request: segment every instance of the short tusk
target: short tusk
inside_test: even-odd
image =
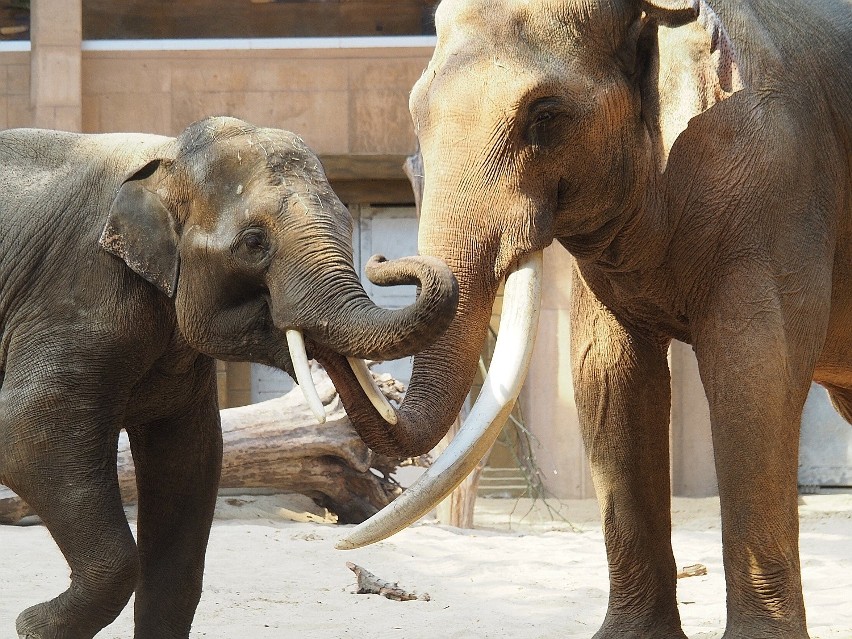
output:
[[[304,344],[302,333],[294,329],[290,329],[285,332],[291,361],[296,375],[296,380],[305,398],[306,402],[320,424],[326,422],[326,416],[324,407],[313,382]]]
[[[396,411],[378,387],[364,360],[352,357],[347,357],[347,360],[361,387],[372,404],[385,421],[392,425],[396,425],[398,421]]]
[[[399,497],[370,519],[359,525],[335,545],[339,549],[346,550],[360,547],[382,540],[403,529],[430,511],[465,479],[484,456],[497,438],[514,405],[528,371],[537,329],[540,305],[542,255],[540,251],[526,257],[508,277],[505,285],[503,310],[500,327],[491,366],[478,399],[460,430],[444,452],[426,472]]]

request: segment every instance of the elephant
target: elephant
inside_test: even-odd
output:
[[[375,306],[362,288],[352,260],[352,217],[330,187],[318,157],[292,132],[255,126],[233,118],[213,117],[191,124],[175,138],[143,134],[81,134],[32,129],[0,131],[0,436],[0,481],[19,494],[43,521],[71,567],[70,588],[53,599],[22,611],[16,624],[19,636],[35,639],[88,639],[116,618],[135,591],[135,638],[187,638],[201,591],[205,551],[213,517],[222,453],[215,359],[249,361],[275,366],[295,377],[321,422],[324,410],[310,379],[308,354],[364,378],[364,360],[401,357],[425,347],[447,328],[455,312],[458,287],[449,269],[436,258],[370,259],[367,275],[378,285],[418,284],[420,294],[412,305],[395,311]],[[117,441],[122,428],[128,433],[139,487],[136,542],[123,510],[116,475]],[[362,395],[388,415],[393,409],[367,386]]]
[[[414,357],[414,373],[395,425],[387,428],[362,400],[361,429],[384,444],[414,453],[434,445],[455,418],[468,392],[498,286],[507,277],[501,366],[516,365],[511,373],[491,367],[484,406],[475,405],[457,440],[408,493],[347,535],[337,547],[353,548],[382,539],[409,524],[457,484],[488,448],[521,384],[535,327],[542,249],[554,243],[572,253],[570,351],[577,412],[601,512],[610,579],[608,609],[595,639],[682,638],[671,537],[669,456],[670,374],[666,355],[672,339],[692,344],[709,406],[721,511],[727,614],[724,638],[807,638],[798,550],[797,463],[800,415],[812,379],[826,387],[838,411],[852,421],[852,7],[847,0],[444,0],[436,11],[437,43],[430,63],[411,91],[409,104],[424,166],[418,252],[445,260],[459,281],[458,313],[444,335]]]

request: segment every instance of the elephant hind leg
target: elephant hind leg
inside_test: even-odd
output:
[[[201,594],[205,553],[215,508],[222,456],[222,438],[215,392],[215,372],[211,364],[206,401],[202,392],[187,392],[196,405],[189,414],[128,429],[137,474],[138,502],[137,536],[141,570],[135,598],[136,639],[184,639],[189,636],[190,628]]]
[[[848,422],[852,425],[852,388],[845,388],[829,385],[825,385],[833,405],[840,415]]]

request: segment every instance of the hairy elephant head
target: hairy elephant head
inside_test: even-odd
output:
[[[175,299],[177,322],[186,341],[205,354],[222,359],[260,362],[286,371],[298,381],[319,419],[325,416],[310,379],[305,350],[323,361],[342,384],[371,380],[360,358],[391,359],[406,356],[428,345],[447,328],[456,307],[457,289],[453,276],[437,258],[417,257],[388,262],[377,256],[368,264],[368,275],[379,285],[418,284],[421,291],[414,305],[397,311],[376,307],[364,292],[353,266],[351,216],[330,187],[319,160],[299,138],[291,132],[255,127],[231,118],[211,118],[191,125],[175,140],[167,157],[153,160],[135,170],[121,186],[113,202],[101,239],[102,247],[123,259],[130,268]],[[365,390],[390,422],[395,421],[393,411],[366,383]],[[367,403],[364,394],[354,388],[346,394],[351,404]]]
[[[614,244],[620,232],[657,195],[654,188],[675,138],[691,118],[742,87],[731,40],[715,12],[704,0],[443,0],[436,13],[437,43],[431,62],[411,92],[410,107],[422,155],[423,173],[419,251],[446,261],[459,281],[459,307],[451,327],[436,343],[416,356],[406,403],[417,401],[419,416],[413,408],[403,418],[420,419],[416,427],[429,434],[419,440],[432,445],[451,426],[471,386],[496,293],[502,280],[519,264],[541,264],[534,256],[557,239],[580,260],[600,260]],[[349,536],[340,547],[354,547],[383,538],[426,512],[466,475],[496,437],[507,407],[496,404],[489,411],[473,411],[456,451],[454,444],[418,484],[380,516]],[[529,353],[510,356],[521,368],[490,384],[495,389],[488,401],[502,393],[511,405],[523,378]],[[523,293],[524,303],[537,304],[529,294],[537,286],[531,281],[507,286]],[[531,348],[532,340],[510,331],[506,340],[502,324],[498,346],[510,339]],[[502,315],[524,315],[510,308],[508,289]],[[535,308],[521,324],[535,326]],[[477,440],[481,432],[491,439]]]

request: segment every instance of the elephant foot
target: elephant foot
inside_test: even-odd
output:
[[[746,626],[729,624],[721,638],[724,639],[810,639],[808,632],[804,629],[780,629],[771,625],[750,625]]]
[[[19,639],[91,639],[96,631],[89,631],[75,628],[63,622],[64,615],[57,605],[53,601],[35,605],[23,611],[18,617],[16,623],[16,628]]]
[[[688,639],[686,635],[680,630],[674,631],[665,631],[657,628],[646,630],[630,630],[626,631],[613,629],[607,629],[601,628],[593,637],[593,639]]]
[[[673,626],[656,622],[650,622],[646,624],[639,624],[635,621],[625,622],[619,622],[605,621],[603,625],[593,637],[593,639],[688,639],[678,624]]]

